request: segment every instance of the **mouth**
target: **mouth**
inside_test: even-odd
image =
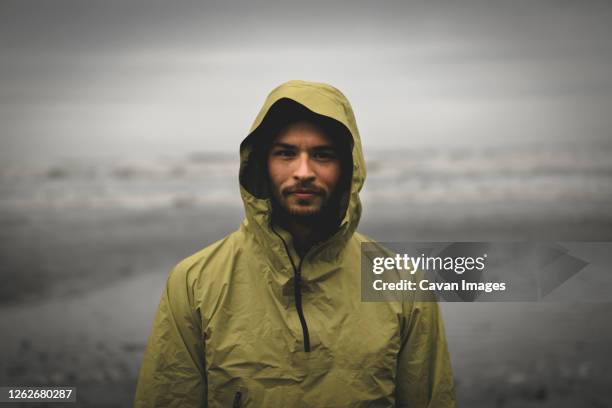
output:
[[[316,195],[316,193],[312,192],[295,192],[293,193],[292,193],[296,198],[301,199],[311,199],[315,197]]]
[[[317,190],[307,189],[297,189],[293,190],[289,190],[286,195],[294,195],[296,198],[301,199],[309,199],[313,198],[321,193]]]

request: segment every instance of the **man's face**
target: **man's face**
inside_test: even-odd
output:
[[[341,166],[339,157],[331,138],[316,126],[308,122],[297,122],[282,131],[274,140],[268,155],[268,168],[273,194],[277,201],[289,214],[297,216],[310,216],[319,214],[332,195],[340,178]]]

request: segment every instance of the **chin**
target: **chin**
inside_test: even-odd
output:
[[[288,210],[291,215],[300,216],[315,216],[321,213],[319,208],[304,208],[302,207],[298,208],[292,207]]]
[[[320,206],[304,205],[299,205],[290,205],[287,209],[289,214],[296,216],[309,217],[315,216],[320,214],[321,210]]]
[[[298,216],[313,216],[318,215],[321,211],[322,207],[322,203],[318,200],[289,200],[284,203],[285,208],[288,212],[290,214]]]

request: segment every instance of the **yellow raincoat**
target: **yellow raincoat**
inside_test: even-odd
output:
[[[351,106],[342,93],[327,84],[291,80],[271,91],[241,148],[240,190],[247,217],[237,231],[180,262],[170,273],[157,312],[140,371],[135,399],[135,407],[381,407],[455,407],[452,375],[441,316],[436,302],[361,302],[360,244],[370,240],[355,231],[362,213],[359,195],[366,173],[359,135]],[[315,245],[301,260],[293,247],[290,234],[278,227],[270,228],[271,203],[255,186],[261,164],[253,163],[253,146],[269,115],[279,105],[296,102],[326,120],[331,119],[352,138],[352,179],[344,197],[344,216],[335,235]]]

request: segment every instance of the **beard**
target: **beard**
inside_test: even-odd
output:
[[[336,230],[339,224],[340,201],[337,194],[332,194],[326,201],[325,199],[319,208],[306,209],[296,208],[296,206],[287,204],[287,200],[281,203],[274,194],[271,195],[272,211],[272,222],[285,227],[290,221],[316,228],[322,235],[328,235]]]

